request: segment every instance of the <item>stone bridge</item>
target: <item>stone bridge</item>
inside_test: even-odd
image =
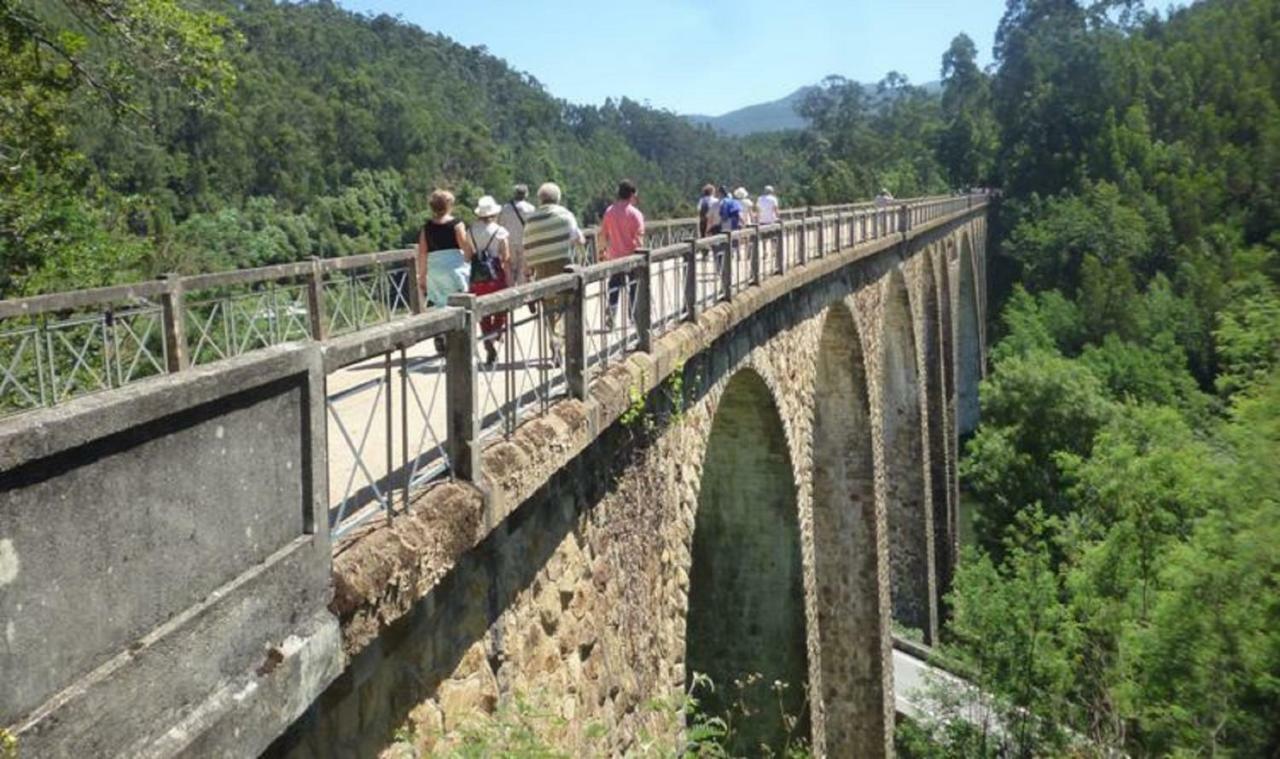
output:
[[[893,624],[935,638],[957,547],[956,440],[976,425],[984,353],[986,197],[907,200],[901,207],[842,206],[728,237],[668,241],[631,259],[574,270],[560,278],[325,340],[283,343],[0,421],[0,617],[6,643],[0,650],[0,716],[32,756],[175,755],[373,756],[389,748],[396,733],[428,751],[479,716],[517,701],[534,704],[551,739],[580,753],[623,753],[648,740],[677,740],[681,722],[651,700],[680,698],[699,671],[718,684],[704,706],[726,706],[736,681],[761,681],[743,700],[764,715],[778,703],[821,756],[881,756],[893,753]],[[367,474],[369,496],[352,528],[335,518],[335,377],[363,367],[386,377],[386,400],[369,404],[370,419],[385,417],[385,477],[360,458],[369,435],[340,430],[356,460],[340,470]],[[392,402],[394,356],[404,384],[415,382],[412,350],[440,335],[448,342],[440,369],[448,409],[416,416],[426,432],[438,432],[441,476],[415,478],[430,455],[394,467],[395,434],[408,441],[411,383]],[[541,354],[486,373],[476,365],[476,322],[493,312],[515,316],[532,303],[539,313],[511,329],[506,344],[554,342],[550,313],[563,312],[564,365]],[[620,341],[589,314],[606,311],[605,282],[619,272],[635,277],[638,291],[622,294]],[[760,715],[740,725],[742,745],[778,735],[780,719]],[[518,386],[532,366],[543,379],[527,393]],[[506,384],[505,397],[485,402],[497,377]]]

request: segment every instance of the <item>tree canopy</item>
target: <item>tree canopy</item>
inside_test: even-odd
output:
[[[1275,189],[1280,176],[1280,64],[1280,7],[1272,0],[1207,0],[1162,17],[1125,2],[1085,3],[1072,0],[1010,0],[997,35],[989,104],[998,130],[992,172],[1004,190],[993,243],[1008,275],[992,295],[999,315],[989,377],[981,386],[982,423],[966,444],[959,473],[972,504],[975,541],[956,572],[944,649],[995,699],[1006,730],[988,734],[952,721],[903,736],[908,755],[1003,755],[1270,756],[1280,750],[1280,553],[1276,552],[1280,495],[1274,462],[1280,459],[1280,343]],[[946,56],[952,80],[961,79],[970,47],[959,39]]]

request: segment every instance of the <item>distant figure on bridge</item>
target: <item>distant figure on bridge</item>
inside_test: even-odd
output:
[[[706,184],[702,189],[702,193],[698,203],[698,212],[699,226],[698,237],[704,237],[710,234],[714,234],[713,227],[718,227],[719,221],[718,206],[719,200],[716,196],[716,188],[711,184]]]
[[[632,255],[643,245],[645,230],[644,214],[635,206],[638,200],[638,189],[633,181],[625,179],[618,184],[617,199],[605,212],[600,225],[599,240],[604,260],[611,260]],[[609,305],[606,317],[606,328],[612,331],[621,291],[625,286],[628,293],[628,309],[635,309],[636,279],[630,271],[611,275],[608,283]]]
[[[428,305],[445,306],[449,295],[467,291],[469,282],[471,249],[464,223],[452,214],[455,199],[452,193],[438,188],[429,196],[428,203],[433,215],[420,230],[418,245],[418,286]],[[438,336],[434,341],[438,352],[444,353],[444,339]]]
[[[719,191],[720,198],[719,209],[719,225],[718,232],[728,232],[742,228],[742,206],[740,202],[729,194],[725,186],[720,186]]]
[[[747,190],[743,187],[738,187],[734,192],[733,197],[740,205],[740,228],[750,225],[754,220],[754,207]]]
[[[773,224],[779,221],[779,202],[771,185],[766,185],[762,194],[758,197],[756,202],[757,214],[757,223],[762,225]]]
[[[585,238],[574,215],[560,204],[561,190],[557,184],[548,182],[540,186],[537,192],[539,207],[526,221],[523,239],[526,263],[532,279],[541,279],[561,273],[572,261],[576,246],[585,245]],[[550,338],[553,360],[558,366],[561,361],[563,336],[559,327],[566,302],[565,295],[543,299],[543,308],[547,325],[551,332]]]
[[[527,201],[528,187],[523,184],[516,184],[513,189],[512,198],[502,206],[497,222],[509,233],[508,242],[511,255],[511,261],[506,273],[508,285],[513,286],[527,281],[528,275],[526,268],[523,242],[525,225],[530,217],[535,211],[535,207]]]
[[[474,212],[478,220],[469,229],[469,241],[474,251],[470,267],[470,292],[479,296],[505,289],[508,279],[507,270],[511,267],[509,239],[510,233],[496,221],[502,209],[493,197],[488,195],[481,197]],[[505,330],[507,318],[505,310],[482,318],[480,324],[484,347],[486,352],[486,367],[491,368],[496,364],[497,356],[496,344]]]
[[[882,188],[875,199],[875,205],[877,209],[876,220],[876,225],[879,231],[877,233],[883,233],[887,230],[888,218],[888,211],[889,207],[894,200],[893,196],[886,188]]]

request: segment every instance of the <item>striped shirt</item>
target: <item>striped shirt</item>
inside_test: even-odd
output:
[[[562,260],[567,264],[571,258],[575,244],[585,244],[585,239],[572,213],[561,206],[554,204],[540,206],[526,221],[523,240],[526,265],[531,266]]]

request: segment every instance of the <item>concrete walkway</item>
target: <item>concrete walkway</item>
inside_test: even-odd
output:
[[[326,380],[330,506],[344,523],[378,516],[378,503],[390,493],[394,506],[401,509],[406,473],[417,485],[443,471],[446,416],[444,359],[429,339],[406,348],[407,375],[402,385],[399,352],[392,355],[389,386],[386,357],[379,356],[352,364],[329,374]],[[480,367],[478,393],[488,435],[503,435],[503,416],[517,410],[516,421],[565,395],[563,371],[553,361],[546,331],[524,305],[511,312],[515,328],[498,347],[499,359],[493,368]],[[588,366],[603,365],[625,358],[624,345],[634,347],[635,331],[621,304],[612,329],[606,328],[606,281],[588,285],[586,317]],[[683,273],[668,265],[660,290],[654,285],[655,313],[672,313],[683,300]],[[713,294],[719,285],[714,257],[709,255],[699,262],[699,294]],[[484,348],[477,344],[477,356],[483,362]]]

